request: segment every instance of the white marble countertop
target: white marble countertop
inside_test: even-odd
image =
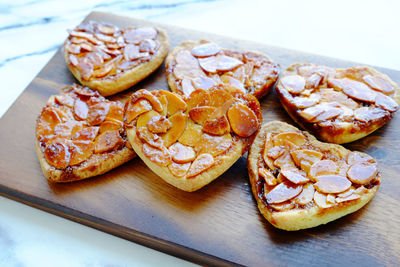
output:
[[[398,35],[400,2],[392,0],[364,0],[350,1],[346,0],[324,1],[313,0],[295,1],[285,0],[277,1],[181,0],[156,1],[95,0],[89,1],[76,0],[62,1],[38,0],[17,0],[11,1],[1,0],[0,5],[0,78],[1,82],[0,115],[1,117],[29,83],[54,54],[67,35],[66,29],[74,27],[91,11],[101,11],[185,27],[268,44],[362,63],[400,70],[400,35]],[[191,265],[191,263],[104,233],[4,198],[0,196],[0,266],[150,266],[159,265],[168,266]]]

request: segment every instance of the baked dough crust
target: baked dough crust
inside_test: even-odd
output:
[[[379,187],[379,184],[371,188],[358,199],[337,204],[329,208],[322,209],[315,205],[309,208],[299,209],[293,209],[285,211],[274,211],[266,206],[257,194],[256,182],[258,179],[258,162],[262,154],[266,132],[280,133],[285,132],[300,132],[300,130],[286,123],[274,121],[263,125],[256,137],[250,149],[248,157],[248,172],[253,194],[257,202],[258,207],[261,213],[271,224],[280,229],[292,231],[309,228],[330,222],[358,210],[368,203],[375,194]],[[350,151],[339,145],[320,142],[313,136],[307,132],[301,131],[308,139],[312,145],[342,158],[346,158]]]
[[[148,62],[142,63],[135,67],[116,76],[100,78],[101,79],[92,78],[88,81],[83,80],[79,70],[71,64],[68,57],[68,53],[63,49],[65,60],[70,71],[81,84],[97,91],[104,96],[110,96],[125,90],[131,87],[144,79],[155,71],[163,62],[169,51],[170,41],[166,32],[162,29],[156,28],[158,32],[157,38],[160,44],[160,46],[155,55]]]
[[[176,80],[172,73],[172,66],[176,57],[179,52],[183,50],[187,50],[191,51],[195,47],[202,44],[208,43],[211,41],[205,40],[194,41],[192,40],[187,40],[172,49],[169,53],[166,59],[166,73],[168,84],[172,92],[180,93],[176,85],[175,80]],[[278,72],[275,79],[269,79],[261,89],[256,91],[252,93],[258,100],[267,94],[268,94],[270,90],[274,85],[278,77]],[[267,55],[263,53],[256,51],[244,51],[246,52],[250,52],[265,58],[273,63],[273,60]]]
[[[361,122],[357,121],[349,122],[341,122],[340,125],[336,124],[332,124],[328,126],[323,127],[317,124],[308,121],[299,115],[297,107],[290,102],[293,98],[289,92],[284,88],[281,81],[283,77],[294,73],[299,66],[310,64],[308,63],[296,63],[291,65],[281,74],[276,86],[276,92],[284,108],[293,120],[304,129],[309,131],[321,140],[332,143],[340,144],[347,143],[360,139],[370,134],[384,125],[392,119],[394,112],[391,112],[386,116],[367,122]],[[370,67],[365,66],[352,68],[355,71],[362,70],[365,74],[369,74],[384,78],[396,89],[392,97],[396,103],[400,104],[400,87],[386,75]],[[335,69],[341,71],[346,69]]]

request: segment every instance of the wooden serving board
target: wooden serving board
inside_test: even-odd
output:
[[[265,265],[343,265],[373,266],[380,265],[397,265],[400,261],[400,148],[400,113],[389,124],[367,137],[346,146],[351,149],[367,152],[378,160],[383,176],[381,187],[373,200],[359,211],[323,226],[296,232],[286,232],[274,228],[260,215],[250,189],[245,156],[238,160],[226,173],[204,188],[194,193],[184,192],[169,185],[149,170],[139,157],[108,173],[85,181],[63,184],[49,184],[43,175],[34,149],[35,121],[49,96],[58,93],[61,88],[76,81],[66,67],[61,51],[58,51],[7,112],[0,120],[0,194],[32,206],[144,245],[197,263],[209,265],[223,265],[238,264],[254,266]],[[269,55],[284,68],[295,62],[312,62],[333,67],[350,67],[358,64],[225,37],[96,12],[89,15],[86,20],[90,19],[112,23],[122,27],[130,25],[155,25],[163,28],[169,33],[172,48],[185,40],[210,39],[227,48],[262,51]],[[264,121],[279,120],[294,124],[280,104],[274,92],[261,99]],[[126,93],[139,88],[168,89],[163,67]],[[399,83],[400,71],[377,68]]]

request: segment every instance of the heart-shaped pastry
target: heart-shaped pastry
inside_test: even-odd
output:
[[[151,27],[128,27],[121,29],[113,25],[89,21],[81,24],[74,29],[69,31],[69,35],[64,44],[64,53],[66,62],[70,70],[76,78],[82,84],[100,92],[104,96],[113,95],[130,87],[144,79],[154,71],[161,65],[169,50],[169,39],[166,33],[162,29]]]
[[[255,97],[238,92],[233,92],[220,87],[215,87],[208,90],[196,89],[186,100],[177,94],[166,91],[149,91],[142,89],[132,94],[125,107],[125,122],[129,141],[137,154],[149,168],[167,182],[185,191],[194,191],[206,185],[218,177],[230,167],[246,152],[249,145],[256,135],[262,120],[259,103]]]
[[[78,85],[73,85],[62,90],[61,94],[50,97],[37,120],[36,131],[36,151],[45,177],[52,182],[67,182],[79,180],[102,174],[124,163],[133,158],[135,154],[127,140],[123,122],[123,103],[116,101],[108,101],[97,92]]]
[[[255,97],[260,98],[268,93],[277,80],[279,72],[279,66],[273,62],[271,58],[264,54],[259,52],[245,51],[237,51],[222,48],[215,43],[208,41],[203,40],[199,41],[185,41],[171,51],[166,60],[166,72],[169,86],[171,90],[187,97],[196,89],[202,89],[206,90],[214,86],[221,84],[227,87],[254,95]]]
[[[332,143],[348,143],[366,136],[389,122],[398,108],[400,101],[400,88],[387,76],[369,67],[356,67],[345,69],[338,69],[307,63],[297,63],[288,67],[285,72],[281,75],[276,87],[278,95],[282,104],[291,117],[302,127],[308,130],[320,139]]]
[[[313,227],[327,223],[350,213],[357,211],[372,199],[379,187],[381,176],[378,170],[376,161],[370,156],[364,153],[350,151],[339,145],[320,142],[307,132],[303,132],[292,126],[282,122],[275,121],[263,125],[250,149],[248,159],[248,170],[253,193],[259,209],[265,218],[277,228],[291,231]]]

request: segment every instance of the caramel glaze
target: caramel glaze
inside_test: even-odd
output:
[[[255,185],[257,197],[261,200],[264,205],[268,208],[270,212],[279,212],[279,210],[274,209],[268,202],[266,198],[265,190],[266,184],[265,180],[261,176],[257,174],[257,179]],[[334,155],[328,150],[324,150],[311,144],[307,138],[305,143],[298,148],[301,149],[308,149],[320,152],[324,155],[322,159],[330,159],[336,163],[340,161],[346,162],[346,160],[338,156]],[[381,179],[381,175],[378,170],[376,177],[366,184],[362,185],[352,183],[352,186],[356,189],[363,186],[368,190],[380,185]],[[295,201],[287,200],[289,201],[282,202],[282,204],[289,203],[292,205],[290,209],[306,209],[317,206],[313,200],[305,205],[301,205],[293,202]],[[272,173],[275,178],[277,178],[280,172],[280,168],[277,168],[273,171],[269,169],[263,158],[261,153],[258,159],[258,168],[264,168],[268,170]],[[343,202],[339,203],[335,203],[332,207],[337,207],[345,204],[347,202]],[[320,209],[319,214],[323,214],[327,209]],[[350,201],[359,201],[357,199]],[[284,180],[287,181],[287,179],[283,177]]]

